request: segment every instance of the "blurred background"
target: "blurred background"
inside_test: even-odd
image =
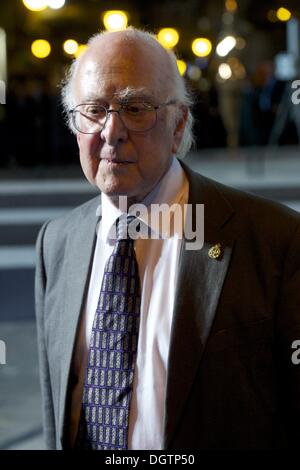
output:
[[[155,0],[145,3],[141,1],[79,0],[2,0],[0,5],[0,297],[0,449],[42,449],[41,408],[38,373],[34,314],[33,285],[35,261],[34,246],[38,231],[44,221],[61,214],[92,197],[95,191],[83,178],[79,164],[76,142],[64,123],[58,88],[71,61],[82,53],[90,36],[101,30],[118,30],[130,25],[153,31],[163,45],[174,49],[178,57],[178,68],[186,81],[194,99],[195,147],[185,159],[197,171],[222,182],[278,201],[300,212],[300,160],[299,149],[300,127],[300,63],[299,2],[275,0]]]

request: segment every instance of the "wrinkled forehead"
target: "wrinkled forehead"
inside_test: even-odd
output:
[[[167,92],[168,72],[168,65],[160,50],[145,44],[128,43],[123,44],[119,41],[110,43],[106,40],[102,40],[88,51],[79,64],[75,78],[74,89],[76,101],[103,97],[112,99],[120,94],[123,94],[125,89],[138,90],[142,90],[155,100],[159,100],[164,99]]]

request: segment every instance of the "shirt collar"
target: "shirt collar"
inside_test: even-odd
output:
[[[163,238],[164,235],[159,224],[159,218],[150,217],[150,210],[159,210],[151,207],[151,204],[167,204],[170,206],[174,204],[182,204],[187,202],[188,194],[188,181],[183,169],[175,156],[169,169],[163,177],[150,193],[140,202],[147,207],[148,217],[146,221],[142,214],[138,218],[151,227],[151,230],[154,231],[158,238]],[[119,208],[114,205],[106,194],[101,193],[102,216],[100,229],[101,231],[101,238],[107,242],[111,241],[111,235],[116,219],[125,213]]]

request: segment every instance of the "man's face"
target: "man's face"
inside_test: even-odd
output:
[[[175,105],[160,108],[157,113],[157,121],[155,127],[146,132],[136,133],[126,129],[117,113],[110,113],[109,117],[103,130],[99,133],[90,135],[78,133],[77,137],[80,153],[80,159],[83,170],[87,179],[114,200],[120,195],[127,195],[131,202],[139,202],[152,190],[169,168],[172,162],[172,154],[176,152],[184,129],[185,113],[179,123],[175,124],[174,119],[170,119],[171,113],[175,113]],[[93,101],[111,109],[117,109],[125,90],[130,88],[130,99],[137,101],[144,99],[154,105],[167,101],[165,63],[162,53],[144,44],[126,43],[119,37],[111,37],[110,35],[102,38],[84,57],[76,77],[74,93],[78,104]]]

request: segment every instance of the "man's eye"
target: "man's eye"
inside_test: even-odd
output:
[[[98,107],[92,106],[88,106],[87,108],[86,106],[85,112],[89,115],[96,115],[100,114],[104,112],[105,114],[105,111],[102,111],[104,110]]]
[[[133,105],[128,105],[123,108],[125,112],[132,114],[137,114],[145,109],[143,106],[139,105],[131,104]]]
[[[148,111],[151,109],[151,106],[150,106],[145,103],[133,103],[125,106],[123,106],[123,110],[129,115],[134,116],[139,116]]]

